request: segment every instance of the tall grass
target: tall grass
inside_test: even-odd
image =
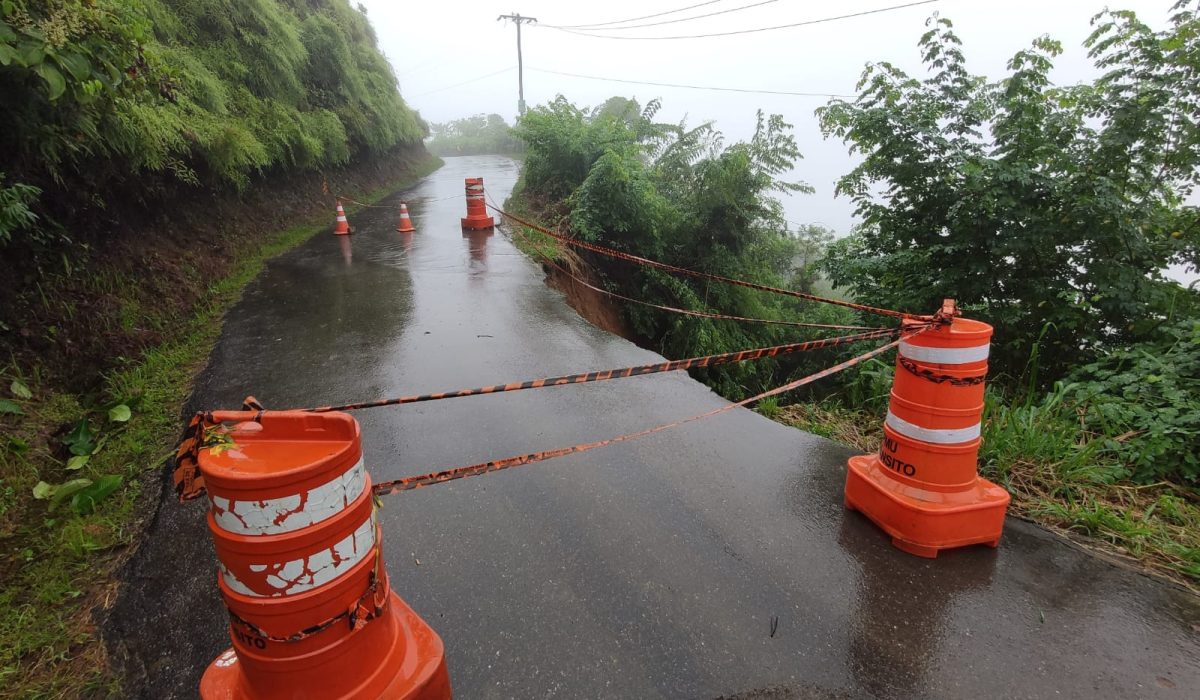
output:
[[[1149,483],[1133,481],[1127,441],[1138,438],[1127,430],[1117,436],[1096,428],[1087,420],[1088,402],[1079,385],[1060,382],[1044,394],[1036,392],[1036,381],[1015,381],[1020,392],[1007,396],[998,385],[987,387],[978,467],[981,475],[1002,485],[1013,495],[1012,512],[1056,529],[1087,536],[1102,549],[1135,558],[1143,565],[1194,588],[1200,588],[1200,496],[1194,488],[1165,481]],[[762,413],[789,424],[871,453],[878,448],[884,411],[892,381],[893,368],[883,362],[865,363],[859,372],[846,378],[839,393],[816,403],[800,403]],[[1035,349],[1026,367],[1025,380],[1036,377],[1038,359]]]
[[[1042,523],[1081,533],[1104,543],[1106,549],[1134,557],[1152,569],[1183,576],[1182,580],[1195,588],[1200,582],[1200,498],[1192,488],[1163,481],[1147,484],[1130,481],[1131,470],[1119,448],[1122,437],[1090,431],[1085,420],[1086,408],[1070,399],[1070,386],[1060,383],[1041,398],[1028,393],[1022,400],[1006,402],[998,391],[987,392],[979,472],[1001,484],[1013,495],[1015,510]]]
[[[1050,467],[1064,479],[1063,488],[1069,483],[1110,484],[1128,476],[1128,470],[1108,451],[1102,438],[1081,428],[1078,408],[1067,402],[1065,387],[1060,383],[1040,399],[1031,394],[1018,401],[1006,402],[999,392],[989,389],[985,395],[985,418],[982,431],[983,441],[979,455],[981,472],[1007,486],[1013,484],[1013,465],[1035,463]]]

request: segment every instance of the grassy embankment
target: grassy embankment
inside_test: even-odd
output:
[[[181,414],[193,381],[219,336],[222,316],[270,258],[295,247],[330,226],[327,214],[269,236],[247,239],[242,246],[226,252],[230,262],[223,277],[213,280],[190,316],[179,317],[160,330],[168,340],[107,372],[98,388],[80,394],[48,387],[36,371],[19,374],[12,365],[0,367],[1,393],[18,412],[0,416],[4,444],[0,448],[0,538],[5,542],[0,565],[4,574],[0,592],[0,697],[77,697],[87,695],[119,695],[118,680],[109,672],[96,621],[114,600],[117,584],[111,577],[132,550],[154,511],[159,495],[159,478],[181,430]],[[75,503],[65,486],[59,504],[31,498],[39,480],[61,485],[82,477],[99,484],[104,476],[121,477],[116,492],[94,504],[85,499]],[[161,310],[139,308],[136,277],[97,274],[86,282],[96,293],[120,295],[123,322],[137,325]],[[406,181],[392,182],[368,194],[347,193],[366,202],[375,201],[438,168],[441,160],[431,157]],[[64,439],[80,444],[82,438],[90,453],[81,468],[68,470],[72,454]],[[70,431],[85,421],[91,437]],[[124,411],[118,406],[129,406],[131,417],[122,421]]]
[[[990,392],[985,410],[979,465],[981,475],[1005,487],[1013,497],[1010,513],[1059,532],[1090,549],[1112,555],[1200,592],[1200,495],[1185,486],[1163,481],[1144,485],[1112,476],[1124,470],[1109,448],[1110,437],[1081,430],[1076,411],[1053,394],[1045,400],[1005,402]],[[759,412],[780,422],[811,432],[870,453],[877,451],[882,437],[882,414],[868,410],[850,410],[835,401],[778,406],[774,404],[759,407]]]

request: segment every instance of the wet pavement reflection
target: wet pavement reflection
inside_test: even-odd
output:
[[[474,276],[485,272],[487,268],[487,251],[488,239],[495,233],[491,230],[464,230],[462,235],[467,247],[470,260],[469,265],[470,274]]]
[[[1190,697],[1200,694],[1200,606],[1193,595],[1103,562],[1029,525],[1011,520],[1000,549],[972,548],[927,561],[898,552],[873,525],[840,504],[848,450],[741,409],[655,436],[541,464],[391,496],[380,512],[393,588],[442,635],[458,697],[773,697]],[[540,267],[516,250],[505,232],[461,232],[463,178],[482,175],[492,201],[503,202],[518,177],[517,164],[501,157],[450,158],[439,172],[382,204],[408,203],[417,232],[398,234],[392,208],[351,213],[352,238],[323,235],[272,262],[228,317],[220,343],[197,386],[192,408],[233,406],[252,392],[269,407],[302,406],[452,389],[652,361],[658,356],[586,324],[544,283]],[[604,438],[689,416],[726,403],[702,385],[677,372],[603,383],[443,401],[361,412],[367,467],[378,480]],[[227,646],[201,504],[166,503],[127,575],[131,583],[106,634],[133,673],[147,678],[145,697],[192,697],[202,667]],[[152,644],[135,640],[146,629],[162,630]]]

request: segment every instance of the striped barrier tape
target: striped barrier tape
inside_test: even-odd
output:
[[[657,304],[633,298],[596,286],[577,276],[557,263],[552,257],[541,250],[536,243],[522,233],[519,227],[512,227],[511,231],[532,247],[543,261],[577,283],[596,292],[627,302],[678,314],[720,320],[781,325],[793,327],[850,330],[872,330],[867,326],[829,324],[798,322],[775,319],[754,318],[685,309]]]
[[[399,205],[386,205],[370,204],[358,201],[352,198],[340,195],[336,195],[337,200],[350,203],[365,208],[378,208],[395,210],[399,208]]]
[[[361,202],[345,196],[337,196],[336,198],[342,201],[366,208],[378,208],[395,210],[399,209],[399,204],[395,205],[387,205],[369,204]],[[438,198],[430,199],[419,197],[414,197],[411,201],[411,206],[415,207],[421,205],[453,199],[458,199],[461,195],[456,194]],[[407,205],[411,200],[403,200]]]
[[[902,333],[900,328],[874,330],[851,335],[812,340],[769,347],[614,369],[595,371],[452,391],[398,397],[373,401],[298,409],[310,412],[347,411],[556,386],[587,383],[747,361],[892,337]],[[211,411],[198,413],[191,419],[177,450],[173,484],[181,501],[196,498],[204,492],[203,478],[198,471],[198,452],[218,433],[206,433],[207,427],[216,424]],[[252,397],[247,397],[242,409],[259,411],[260,416],[264,408]],[[905,328],[904,338],[929,328],[928,323]]]
[[[391,398],[374,401],[300,409],[310,412],[348,411],[429,401],[574,384],[580,384],[720,365],[754,360],[891,337],[900,334],[900,329],[877,329],[870,331],[851,335],[805,341],[755,349],[613,369],[595,371],[452,391]]]
[[[827,298],[802,292],[765,285],[675,266],[588,242],[554,232],[507,212],[488,202],[487,206],[506,218],[551,237],[568,245],[587,250],[616,259],[623,260],[669,272],[777,294],[785,295],[810,301],[846,307],[865,312],[908,320],[933,321],[933,316],[913,314],[859,304],[851,302]]]
[[[901,367],[914,375],[935,383],[945,383],[955,386],[971,386],[981,384],[986,380],[986,370],[981,374],[975,376],[959,377],[946,374],[938,374],[927,368],[920,367],[913,361],[901,354],[898,361]]]
[[[721,414],[742,406],[801,387],[875,357],[899,345],[907,338],[925,329],[921,326],[919,330],[911,328],[900,337],[878,348],[815,373],[734,403],[700,414],[643,430],[589,443],[542,451],[383,482],[372,486],[373,496],[380,497],[472,476],[477,476],[591,450],[640,438]],[[241,626],[266,642],[293,643],[302,641],[329,628],[345,619],[352,629],[363,625],[381,614],[387,601],[376,600],[375,593],[380,590],[379,582],[383,577],[379,548],[375,546],[371,548],[377,562],[371,573],[368,585],[355,604],[318,623],[286,636],[273,635],[241,617],[227,607],[231,623]],[[261,405],[252,397],[248,397],[242,408],[258,410],[261,416]]]
[[[897,346],[914,332],[873,350],[815,373],[734,403],[700,414],[643,430],[589,443],[531,453],[382,482],[373,486],[374,493],[379,496],[388,495],[467,477],[476,476],[547,460],[553,458],[584,452],[650,435],[721,414],[760,400],[796,389],[877,356]]]
[[[367,586],[355,604],[318,623],[309,626],[290,635],[272,635],[257,625],[244,619],[226,605],[226,610],[232,622],[245,628],[265,642],[284,643],[294,643],[302,641],[331,627],[342,620],[346,620],[351,629],[357,629],[381,615],[389,602],[386,597],[379,601],[377,594],[381,589],[379,581],[386,578],[386,574],[383,570],[380,548],[376,546],[372,548],[376,564],[369,575]]]

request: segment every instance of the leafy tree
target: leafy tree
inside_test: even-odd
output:
[[[793,258],[793,283],[797,289],[811,293],[820,276],[818,267],[830,247],[836,239],[834,231],[818,224],[802,224],[792,234],[796,242],[796,252]]]
[[[1101,12],[1085,45],[1104,74],[1092,84],[1054,87],[1048,76],[1061,45],[1044,36],[1009,60],[1009,75],[996,83],[970,74],[950,20],[933,18],[919,45],[930,75],[918,80],[886,61],[866,66],[855,102],[835,100],[818,111],[824,134],[845,139],[864,160],[838,183],[838,193],[851,197],[864,223],[857,234],[836,244],[823,265],[834,281],[870,303],[922,312],[933,310],[942,297],[956,297],[970,313],[996,325],[995,363],[1003,370],[1018,373],[1039,339],[1043,379],[1053,380],[1101,350],[1147,339],[1171,317],[1196,313],[1197,295],[1162,276],[1171,261],[1197,265],[1197,208],[1184,203],[1197,184],[1200,149],[1200,20],[1188,1],[1175,5],[1168,30],[1153,32],[1130,12]]]
[[[515,154],[521,151],[522,145],[502,116],[498,114],[480,114],[444,123],[431,125],[432,140],[428,144],[430,151],[438,155]]]

